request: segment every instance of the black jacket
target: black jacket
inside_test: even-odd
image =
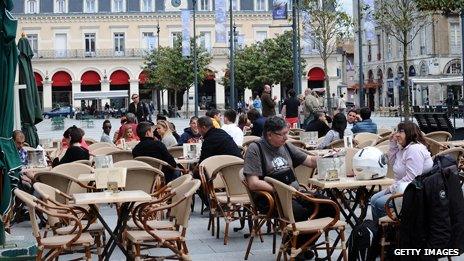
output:
[[[69,163],[80,160],[89,160],[89,151],[86,149],[82,147],[78,146],[72,146],[67,149],[65,154],[59,162],[59,164]]]
[[[174,168],[177,166],[176,162],[172,155],[168,151],[166,147],[163,143],[158,140],[155,141],[153,138],[147,137],[143,137],[145,138],[141,138],[140,142],[133,148],[132,153],[134,158],[141,156],[146,156],[156,158],[162,160],[166,162]],[[162,171],[165,175],[167,180],[172,180],[168,177],[174,175],[174,170],[169,168],[163,167]]]
[[[184,133],[180,136],[178,143],[180,145],[185,144],[183,143],[188,143],[190,139],[197,141],[201,139],[201,135],[200,133],[194,134],[190,127],[184,129]]]
[[[330,129],[330,127],[322,121],[318,119],[314,119],[308,123],[308,125],[305,130],[306,132],[311,131],[316,131],[318,132],[318,136],[319,138],[325,136]]]
[[[134,102],[133,102],[129,104],[129,112],[135,114],[139,123],[145,121],[147,121],[147,117],[149,113],[148,110],[148,109],[145,103],[141,102],[138,103],[137,109],[136,111],[135,106]]]
[[[230,135],[223,130],[212,127],[208,132],[204,135],[203,140],[199,162],[201,163],[206,158],[217,155],[229,155],[236,156],[242,158],[241,152],[240,150]]]

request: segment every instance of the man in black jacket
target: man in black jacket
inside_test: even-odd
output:
[[[135,114],[139,123],[148,120],[147,117],[149,114],[147,106],[142,102],[140,102],[138,94],[133,94],[131,98],[132,98],[133,102],[129,104],[129,109],[128,107],[129,112]]]
[[[203,138],[203,140],[199,162],[200,163],[205,159],[212,156],[219,155],[229,155],[236,156],[242,158],[241,152],[240,150],[230,135],[225,132],[224,130],[213,127],[213,123],[211,118],[206,116],[198,118],[198,129]]]
[[[146,156],[156,158],[164,161],[168,163],[171,167],[163,167],[162,170],[165,176],[166,184],[180,175],[180,170],[176,169],[177,165],[175,160],[169,152],[164,144],[158,140],[154,140],[153,130],[151,124],[147,122],[140,122],[137,127],[137,133],[140,138],[140,142],[134,147],[132,151],[133,157]]]

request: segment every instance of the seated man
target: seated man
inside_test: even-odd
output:
[[[262,136],[263,129],[264,123],[266,120],[266,118],[262,116],[258,110],[256,109],[250,109],[252,110],[248,111],[247,116],[251,123],[252,123],[251,134],[252,135],[260,137]]]
[[[243,171],[251,191],[259,190],[273,192],[273,188],[270,184],[263,180],[266,176],[271,177],[284,183],[292,186],[299,190],[299,185],[294,173],[294,167],[302,164],[312,168],[316,167],[316,156],[309,156],[290,143],[286,143],[289,130],[284,119],[277,116],[271,116],[266,121],[264,125],[263,134],[262,138],[256,142],[250,144],[244,157],[244,167]],[[309,202],[300,199],[296,200],[294,199],[292,203],[295,221],[297,222],[307,220],[312,214],[314,210],[314,206]],[[318,217],[331,216],[335,216],[335,211],[327,205],[320,205]],[[258,198],[258,207],[263,205]]]
[[[369,108],[365,107],[360,109],[360,114],[362,121],[358,122],[353,126],[352,131],[354,134],[363,132],[367,132],[376,134],[377,132],[377,125],[370,119],[371,115],[371,111]]]
[[[15,142],[19,157],[23,166],[25,166],[28,164],[27,159],[27,151],[24,149],[25,137],[24,133],[20,130],[15,130],[13,133],[12,137],[14,141]]]
[[[179,140],[178,145],[182,145],[185,143],[196,143],[200,141],[201,139],[201,135],[198,130],[198,124],[197,126],[198,118],[199,117],[194,116],[190,118],[189,127],[184,129],[184,133],[181,135]]]
[[[113,143],[113,142],[110,136],[109,137],[111,130],[112,126],[110,121],[109,120],[105,120],[103,123],[102,130],[103,128],[103,133],[101,137],[100,142],[104,142]]]
[[[132,153],[134,158],[141,156],[146,156],[156,158],[164,161],[170,165],[170,167],[163,167],[162,170],[165,176],[165,182],[167,183],[171,181],[180,176],[180,170],[176,168],[177,166],[176,162],[172,155],[168,151],[165,145],[160,141],[154,139],[153,130],[151,124],[147,122],[143,122],[138,124],[137,129],[137,133],[140,138],[140,142],[133,148]]]

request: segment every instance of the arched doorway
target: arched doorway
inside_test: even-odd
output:
[[[392,68],[388,68],[387,71],[387,106],[394,106],[395,97],[394,94],[394,76]]]
[[[101,91],[101,82],[100,84],[101,79],[100,75],[96,72],[92,70],[89,70],[84,73],[81,77],[81,90],[82,92],[91,91]],[[88,109],[89,113],[93,115],[94,111],[101,110],[102,105],[100,104],[100,100],[96,100],[92,99],[93,100],[81,100],[81,107],[84,111],[84,108]]]
[[[35,72],[34,71],[34,75],[36,84],[38,91],[40,102],[43,110],[43,80],[42,76],[39,73]]]
[[[445,67],[445,71],[444,71],[446,75],[460,75],[462,69],[461,65],[461,61],[458,59],[452,59]],[[449,97],[450,93],[452,93],[455,103],[455,105],[457,105],[457,101],[461,100],[462,96],[462,87],[459,85],[454,84],[452,85],[448,85],[446,98],[447,97]]]
[[[310,69],[307,75],[308,84],[308,88],[313,89],[325,88],[324,87],[325,74],[323,70],[324,69],[322,69],[318,67],[317,67]]]
[[[115,70],[110,76],[110,91],[123,90],[127,91],[128,95],[129,95],[130,86],[129,83],[129,77],[128,73],[122,70]],[[110,106],[115,109],[128,108],[128,99],[124,98],[112,98],[114,99],[110,99]]]
[[[67,106],[71,106],[72,96],[72,77],[67,72],[63,71],[57,71],[52,77],[52,108]]]
[[[212,108],[216,108],[216,86],[215,73],[211,70],[207,69],[206,72],[206,76],[202,83],[201,84],[198,89],[198,93],[199,105],[200,109],[204,110],[208,110]],[[229,90],[229,95],[225,94],[227,98],[231,95]]]

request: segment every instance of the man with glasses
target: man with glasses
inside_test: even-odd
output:
[[[149,114],[148,109],[145,103],[141,102],[140,102],[138,94],[133,94],[132,97],[133,102],[129,104],[129,112],[135,114],[139,123],[148,120],[147,118]]]

